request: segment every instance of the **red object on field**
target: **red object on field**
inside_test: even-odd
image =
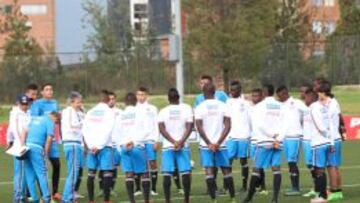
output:
[[[360,138],[360,116],[343,116],[346,130],[347,137],[345,138],[348,140],[359,140]]]
[[[0,124],[0,146],[6,146],[7,144],[7,139],[6,141],[7,137],[6,136],[7,132],[8,124]],[[55,126],[55,138],[58,143],[60,143],[61,138],[60,135],[60,127],[57,123]]]

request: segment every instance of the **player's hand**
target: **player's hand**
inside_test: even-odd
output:
[[[100,150],[95,147],[93,147],[92,149],[91,147],[91,151],[90,149],[91,153],[95,154],[99,153],[97,152]]]
[[[130,151],[133,147],[134,143],[132,142],[130,142],[125,145],[127,146],[125,146],[127,151]]]
[[[209,144],[209,146],[208,144],[209,148],[212,152],[216,152],[217,150],[216,145],[214,144]]]
[[[274,141],[273,144],[273,148],[275,149],[279,149],[280,148],[280,144],[279,141]]]
[[[330,146],[330,153],[334,153],[336,151],[334,146]]]
[[[153,146],[153,150],[156,151],[158,151],[160,147],[160,143],[158,142],[156,142]]]
[[[175,141],[173,142],[174,146],[174,150],[177,151],[179,150],[179,147],[180,145],[178,141]]]

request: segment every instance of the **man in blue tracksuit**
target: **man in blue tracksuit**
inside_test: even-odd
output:
[[[53,98],[53,87],[51,84],[47,83],[42,86],[41,90],[42,98],[35,101],[33,103],[30,109],[31,115],[33,117],[46,115],[53,111],[58,112],[59,112],[59,107],[58,102],[54,99]],[[52,181],[52,197],[55,201],[59,201],[61,198],[60,194],[58,192],[59,183],[60,175],[60,153],[57,141],[56,142],[55,137],[53,137],[53,138],[49,154],[49,159],[53,168]]]
[[[21,140],[21,143],[26,145],[30,149],[27,153],[27,157],[25,161],[25,174],[31,174],[35,173],[36,176],[26,176],[26,182],[29,183],[33,183],[37,180],[39,183],[42,194],[43,202],[47,203],[50,202],[50,195],[47,180],[47,174],[46,157],[48,156],[50,149],[52,140],[54,136],[54,129],[55,123],[59,121],[59,116],[57,112],[52,112],[47,115],[38,117],[33,117],[29,125],[23,132]],[[31,194],[34,193],[31,191],[36,189],[32,188],[30,184],[28,184],[29,189]]]

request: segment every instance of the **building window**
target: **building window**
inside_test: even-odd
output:
[[[147,8],[147,4],[134,4],[134,18],[136,19],[140,19],[147,18],[148,14]]]
[[[319,21],[313,21],[312,24],[312,29],[313,33],[317,34],[321,34],[322,32],[322,23]]]
[[[312,4],[317,7],[319,7],[323,5],[323,0],[312,0]]]
[[[333,21],[329,21],[325,23],[324,26],[325,30],[324,30],[326,34],[331,34],[335,31],[336,27],[336,23]]]
[[[330,7],[334,6],[335,4],[335,0],[324,0],[324,5]]]
[[[21,8],[20,9],[22,14],[27,15],[46,15],[47,11],[47,6],[45,5],[21,5]]]

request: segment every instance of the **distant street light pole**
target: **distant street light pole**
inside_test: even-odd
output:
[[[178,60],[176,63],[176,86],[178,90],[180,95],[181,101],[183,101],[184,97],[184,79],[183,60],[182,40],[182,26],[181,19],[182,21],[181,12],[181,0],[173,0],[174,16],[174,20],[175,34],[177,38],[178,46],[177,45],[178,53]]]

